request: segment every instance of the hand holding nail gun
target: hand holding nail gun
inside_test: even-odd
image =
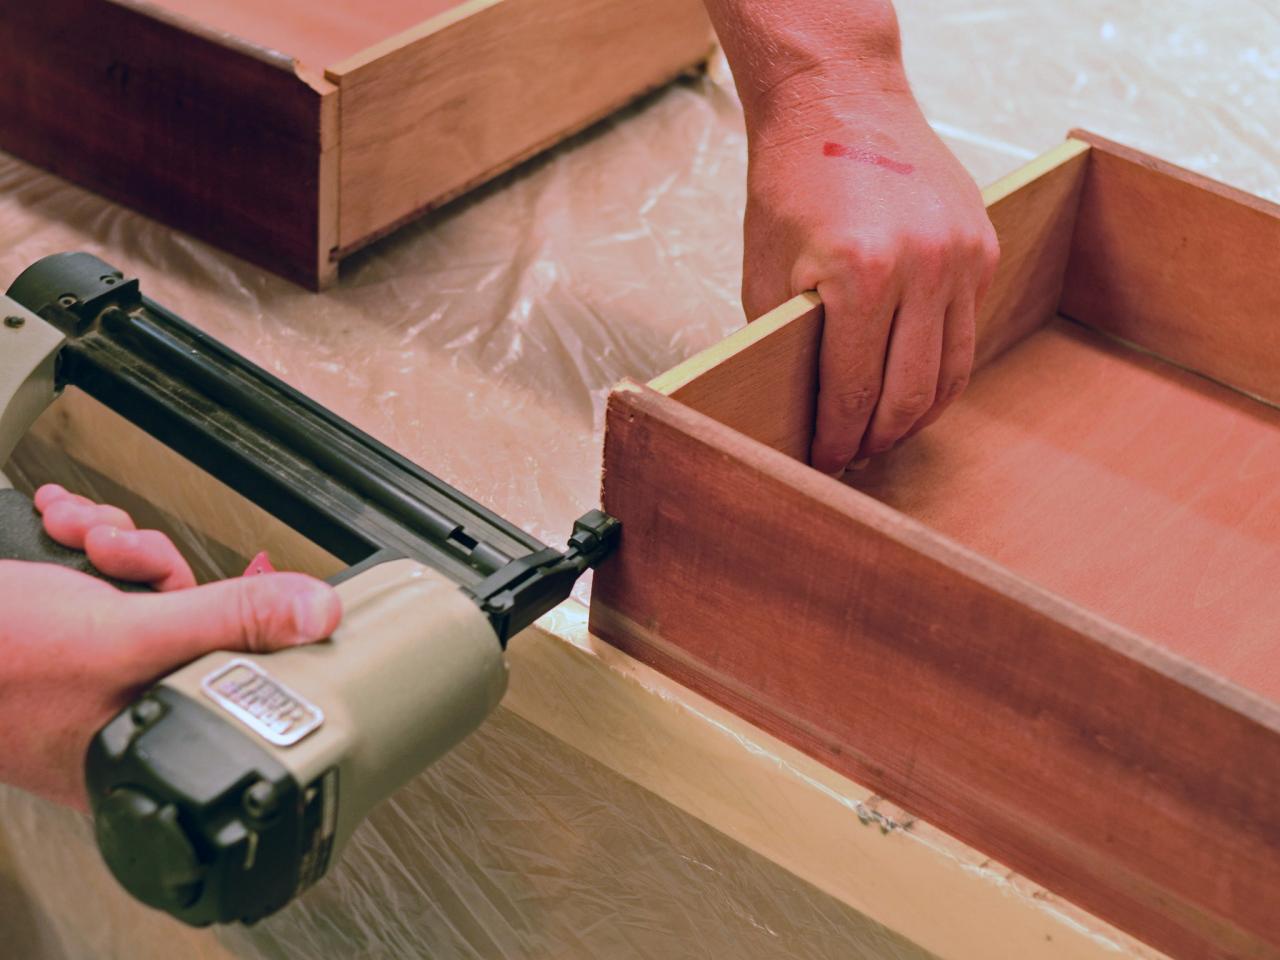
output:
[[[12,674],[0,683],[28,752],[48,751],[48,774],[25,767],[0,772],[54,796],[74,800],[73,767],[81,756],[98,845],[115,877],[136,897],[191,924],[256,920],[279,909],[323,875],[359,822],[375,805],[472,732],[496,706],[507,686],[506,641],[568,596],[579,575],[605,557],[618,538],[618,522],[595,509],[576,521],[565,550],[550,548],[143,296],[136,281],[86,253],[47,257],[24,272],[0,303],[0,462],[67,385],[84,391],[350,566],[326,585],[285,573],[196,588],[171,543],[151,533],[133,533],[125,515],[45,487],[34,504],[10,490],[0,522],[0,557],[61,563],[67,570],[20,563],[4,566],[0,611],[26,610],[36,596],[45,610],[32,621],[0,628]],[[132,598],[87,578],[86,572],[152,585],[159,595]]]

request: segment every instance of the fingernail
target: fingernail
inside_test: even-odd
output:
[[[855,459],[850,465],[849,469],[856,470],[864,470],[870,461],[870,458],[862,458],[860,459]]]
[[[293,619],[294,625],[300,636],[300,642],[322,639],[327,635],[337,597],[328,589],[317,589],[296,595],[292,603]]]
[[[67,492],[60,484],[50,483],[41,486],[35,493],[33,499],[39,509],[46,507],[55,499],[59,498]]]

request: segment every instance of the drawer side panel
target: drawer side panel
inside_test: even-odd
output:
[[[624,384],[609,400],[603,505],[624,524],[620,549],[596,572],[591,628],[624,650],[939,827],[1175,957],[1264,958],[1280,953],[1280,808],[1275,802],[1276,771],[1280,771],[1280,708],[1032,586],[884,506],[653,391]]]
[[[152,17],[142,8],[99,0],[0,1],[0,148],[102,195],[304,284],[315,285],[325,279],[327,256],[321,257],[320,191],[323,93],[297,76],[287,59]]]
[[[1073,132],[1093,144],[1062,302],[1062,312],[1075,320],[1141,346],[1163,358],[1275,404],[1280,404],[1280,206],[1086,132]]]
[[[480,0],[443,16],[444,26],[409,35],[397,46],[386,45],[332,68],[327,76],[340,87],[341,102],[340,253],[345,254],[582,129],[707,58],[713,42],[709,24],[698,0],[499,0]]]

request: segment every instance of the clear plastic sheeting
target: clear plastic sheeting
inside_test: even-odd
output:
[[[337,958],[607,958],[611,959],[724,957],[869,958],[928,960],[928,954],[656,797],[502,709],[475,736],[377,810],[358,831],[338,868],[285,912],[255,926],[196,932],[130,902],[101,867],[84,817],[0,787],[5,828],[0,833],[0,897],[4,897],[4,860],[18,864],[27,886],[17,919],[10,920],[0,899],[7,957],[117,957],[131,960]]]
[[[706,78],[676,85],[442,212],[408,227],[345,263],[339,288],[317,296],[0,154],[0,283],[51,251],[86,249],[141,278],[146,293],[548,542],[562,543],[575,517],[597,503],[604,398],[622,376],[645,380],[736,329],[746,151],[741,114],[722,63]],[[127,901],[100,866],[83,819],[7,789],[0,792],[0,918],[7,957],[430,957],[440,958],[917,957],[919,949],[512,714],[501,711],[480,733],[376,812],[330,877],[292,908],[252,929],[190,932]],[[1266,197],[1280,201],[1280,11],[1271,0],[1024,3],[904,2],[899,3],[909,72],[926,113],[980,182],[990,182],[1083,126]],[[77,478],[85,493],[105,494],[87,475]]]

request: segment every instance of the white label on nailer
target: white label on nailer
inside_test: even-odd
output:
[[[323,724],[323,713],[319,708],[273,679],[253,662],[237,658],[203,679],[202,688],[211,699],[266,740],[278,746],[292,746]]]

